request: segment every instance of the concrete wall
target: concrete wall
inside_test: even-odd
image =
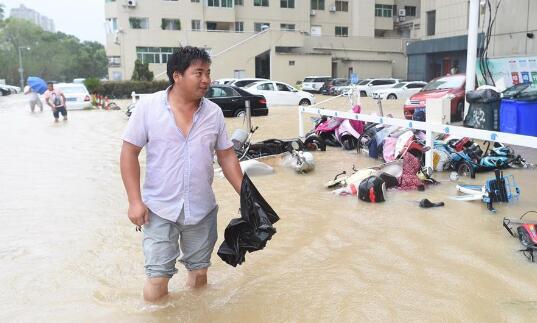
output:
[[[271,63],[273,64],[272,72],[273,74],[272,79],[282,81],[295,86],[296,81],[302,81],[306,76],[319,75],[319,76],[326,75],[331,75],[331,68],[332,60],[330,55],[316,55],[284,54],[279,53],[272,56],[273,58]],[[290,61],[294,62],[294,65],[290,65]]]
[[[493,31],[493,35],[489,49],[489,57],[522,56],[533,56],[537,55],[537,0],[520,0],[507,2],[503,0],[500,5],[495,25]],[[533,32],[534,36],[533,39],[527,37],[528,32]],[[493,0],[493,6],[496,6],[498,0]],[[488,23],[488,14],[484,18]]]

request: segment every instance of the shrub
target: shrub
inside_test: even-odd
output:
[[[99,79],[95,78],[89,78],[85,80],[84,79],[84,84],[88,90],[90,94],[101,92],[102,90],[101,83]]]
[[[100,91],[97,92],[100,94],[115,99],[127,99],[131,98],[131,92],[134,91],[137,93],[153,93],[158,91],[165,90],[169,85],[169,81],[107,81],[100,84]]]

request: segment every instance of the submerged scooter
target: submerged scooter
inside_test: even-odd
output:
[[[511,236],[518,237],[519,241],[526,248],[520,250],[531,262],[535,262],[534,252],[537,251],[537,221],[531,221],[523,220],[524,216],[529,213],[537,213],[536,211],[528,211],[522,215],[519,219],[505,218],[503,220],[503,225],[505,229],[509,232]],[[514,229],[513,225],[516,226],[516,235]]]
[[[345,150],[352,150],[356,148],[357,142],[364,130],[364,122],[356,120],[344,119],[335,130],[335,135],[338,142],[342,145]],[[361,105],[354,105],[352,109],[352,113],[361,113]]]

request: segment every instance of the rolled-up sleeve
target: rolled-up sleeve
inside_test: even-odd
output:
[[[130,117],[127,127],[124,132],[122,136],[122,140],[130,143],[141,148],[144,147],[148,140],[148,134],[146,124],[145,109],[146,111],[144,102],[140,101],[136,104],[136,107]]]
[[[224,117],[222,112],[220,111],[218,118],[219,120],[219,130],[218,137],[215,149],[218,150],[225,150],[233,146],[233,143],[229,140],[225,123]]]

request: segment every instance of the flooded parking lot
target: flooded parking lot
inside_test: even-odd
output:
[[[164,306],[149,306],[142,303],[141,290],[144,279],[141,237],[126,217],[127,203],[119,172],[120,135],[127,121],[122,111],[72,111],[68,122],[54,123],[50,112],[31,114],[23,96],[0,97],[0,137],[4,145],[0,165],[0,217],[3,221],[0,249],[0,321],[113,322],[273,322],[362,321],[477,322],[490,321],[533,322],[537,313],[537,264],[530,263],[518,252],[519,242],[508,235],[501,225],[503,216],[517,217],[528,210],[537,210],[537,170],[510,170],[521,188],[520,200],[512,204],[498,205],[496,214],[489,212],[483,203],[454,201],[447,198],[457,194],[448,173],[435,174],[441,183],[422,192],[389,190],[385,204],[367,204],[354,197],[334,196],[321,185],[343,170],[350,171],[353,165],[361,169],[381,162],[336,148],[314,153],[316,168],[313,173],[301,175],[281,166],[277,157],[266,161],[275,168],[275,175],[252,178],[261,193],[282,219],[274,226],[279,230],[263,251],[247,255],[245,263],[237,268],[230,267],[213,254],[208,288],[192,292],[182,288],[186,274],[183,267],[170,283],[171,296]],[[298,114],[296,108],[277,107],[270,110],[269,116],[253,118],[253,126],[260,126],[253,140],[296,137],[298,130]],[[218,223],[219,246],[227,223],[238,215],[239,199],[225,179],[215,178],[214,187],[220,207]],[[426,197],[433,201],[445,201],[445,208],[419,209],[418,201]],[[402,117],[401,101],[386,103],[385,111]],[[326,103],[326,108],[349,109],[345,98]],[[490,174],[479,174],[475,180],[464,179],[460,182],[483,184]],[[227,119],[228,132],[242,125],[242,119]],[[533,162],[537,161],[535,150],[518,151]],[[376,111],[375,103],[366,99],[363,103],[365,112]]]

